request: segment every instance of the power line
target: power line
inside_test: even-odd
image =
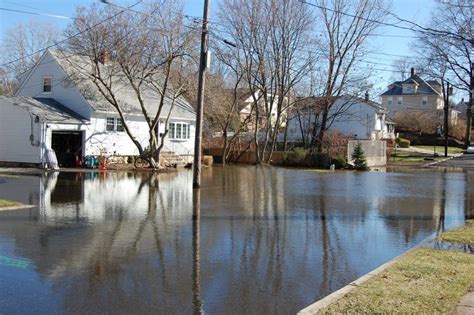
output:
[[[305,4],[324,10],[330,11],[335,13],[344,15],[362,20],[363,20],[381,25],[405,30],[414,31],[412,28],[407,27],[381,21],[368,18],[366,18],[349,13],[338,10],[333,9],[305,1],[306,0],[300,0],[301,3]]]
[[[39,16],[43,16],[56,18],[67,19],[74,19],[76,18],[66,16],[50,14],[45,13],[41,13],[29,11],[19,10],[15,9],[7,8],[0,7],[0,10],[5,11],[20,13],[34,15]]]

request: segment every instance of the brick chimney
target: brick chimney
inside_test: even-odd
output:
[[[99,54],[99,62],[103,64],[105,64],[109,62],[110,60],[110,53],[108,49],[103,49]]]
[[[411,71],[411,77],[413,78],[415,74],[415,70],[412,66]]]
[[[365,93],[365,101],[369,101],[369,93],[367,90]]]

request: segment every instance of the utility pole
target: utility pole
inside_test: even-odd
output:
[[[448,82],[447,81],[446,91],[446,95],[444,109],[444,126],[445,146],[445,157],[448,157],[448,151],[449,137],[448,132],[449,134],[448,126],[448,122],[449,122],[448,118],[449,112],[449,97],[451,93],[452,95],[452,87],[450,87],[450,83]]]
[[[474,83],[474,63],[471,63],[470,74],[470,85],[469,98],[467,106],[466,128],[465,141],[465,148],[467,149],[470,145],[472,140],[471,137],[472,132],[473,116],[473,111],[472,111],[474,104],[473,105]],[[474,42],[473,40],[473,44],[474,46]]]
[[[193,178],[193,188],[200,188],[201,184],[201,168],[202,138],[203,104],[204,96],[205,78],[205,74],[207,66],[208,46],[208,27],[209,5],[210,0],[205,0],[204,3],[203,20],[202,29],[201,44],[200,61],[199,70],[198,87],[197,106],[196,110],[197,114],[196,120],[195,139]]]

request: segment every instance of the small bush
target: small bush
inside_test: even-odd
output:
[[[346,167],[347,163],[346,159],[344,157],[340,156],[336,156],[331,160],[331,164],[334,164],[336,169],[342,169]]]
[[[331,160],[328,154],[324,153],[319,153],[313,152],[315,153],[311,153],[307,154],[306,158],[306,162],[307,166],[311,167],[320,168],[329,168],[330,164],[331,164]]]
[[[307,153],[305,149],[303,148],[295,148],[292,153],[292,158],[295,162],[299,162],[303,161]]]
[[[285,165],[292,166],[303,166],[305,160],[306,154],[306,152],[304,148],[295,148],[294,150],[290,152],[286,152],[283,156],[283,162]]]
[[[397,145],[398,143],[399,147],[404,148],[409,148],[411,143],[410,142],[409,140],[401,138],[398,138],[397,141]]]

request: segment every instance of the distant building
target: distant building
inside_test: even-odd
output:
[[[249,92],[243,90],[239,90],[239,114],[241,122],[246,122],[247,129],[250,131],[255,129],[256,119],[257,119],[255,105],[257,103],[259,112],[258,119],[258,125],[260,129],[266,126],[269,118],[272,126],[276,124],[277,120],[278,106],[278,96],[268,95],[266,101],[261,92],[257,92],[253,95]],[[286,100],[284,106],[282,109],[279,125],[283,128],[286,124],[287,108]]]
[[[328,131],[336,131],[351,138],[364,139],[372,139],[383,140],[395,138],[395,123],[387,117],[385,109],[378,103],[371,101],[368,95],[364,98],[350,96],[332,97],[329,101],[333,102],[328,117]],[[288,124],[287,140],[291,142],[303,142],[310,143],[312,138],[316,136],[319,127],[322,109],[321,105],[323,101],[323,97],[305,97],[298,100],[292,110]]]
[[[397,81],[390,84],[385,92],[381,94],[382,102],[382,106],[387,109],[387,114],[393,118],[399,113],[404,113],[412,111],[430,112],[434,115],[441,119],[444,115],[444,102],[442,88],[441,84],[435,80],[425,80],[415,73],[414,68],[411,68],[411,74],[409,78],[403,81]],[[449,112],[449,116],[453,124],[457,123],[457,121],[459,112],[451,107]]]

